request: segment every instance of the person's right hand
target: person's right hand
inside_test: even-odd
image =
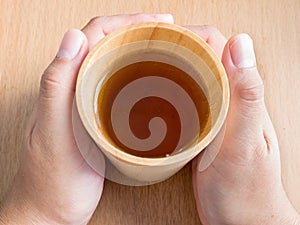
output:
[[[201,154],[193,161],[193,184],[198,213],[203,224],[275,224],[299,224],[299,216],[287,198],[281,180],[280,155],[276,136],[264,102],[264,88],[262,80],[257,69],[252,39],[247,34],[242,34],[232,37],[228,42],[220,32],[208,26],[194,26],[189,28],[207,41],[220,57],[227,73],[230,86],[231,99],[226,123],[223,129],[206,151],[219,150],[218,154],[211,164],[207,162],[209,154]]]

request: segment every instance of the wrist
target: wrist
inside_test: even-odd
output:
[[[288,225],[300,225],[300,216],[288,199],[285,193],[276,195],[276,198],[270,199],[267,201],[264,200],[262,201],[257,200],[252,203],[249,199],[248,203],[241,208],[241,204],[237,204],[240,206],[236,208],[236,202],[231,202],[231,206],[236,210],[228,212],[224,207],[221,211],[221,217],[215,216],[215,220],[213,222],[211,221],[207,224],[220,224],[239,225],[254,224],[258,224],[265,225],[263,224],[274,225],[279,225],[283,224]]]
[[[282,215],[281,220],[280,220],[276,223],[273,224],[279,224],[296,225],[300,225],[300,216],[296,210],[291,206],[287,211],[287,213],[282,212]]]
[[[0,210],[0,225],[13,224],[23,225],[28,224],[44,224],[46,225],[51,223],[45,219],[47,218],[43,218],[37,210],[27,203],[22,199],[17,200],[8,196],[2,204],[1,203]]]
[[[61,201],[48,200],[52,198],[47,197],[47,194],[41,194],[44,193],[49,193],[46,191],[42,191],[38,192],[39,188],[35,187],[32,190],[32,185],[28,185],[28,178],[26,182],[23,180],[21,175],[17,175],[14,183],[11,189],[6,195],[5,200],[1,203],[0,201],[0,225],[7,224],[25,225],[32,224],[55,225],[71,225],[78,224],[82,225],[87,224],[90,218],[87,216],[82,219],[82,216],[78,217],[78,210],[74,210],[70,209],[67,205],[61,205]]]
[[[252,224],[259,224],[278,225],[284,224],[287,225],[300,225],[300,216],[293,206],[292,206],[290,202],[286,197],[286,200],[276,205],[279,207],[275,207],[278,209],[271,210],[261,217],[257,217],[257,215],[253,215],[253,219],[254,218],[258,219]]]
[[[31,224],[56,225],[60,224],[52,220],[47,217],[40,211],[36,208],[32,202],[27,200],[26,196],[21,194],[13,187],[11,191],[7,195],[3,202],[0,206],[0,225],[9,224],[24,225]]]
[[[270,224],[278,225],[277,224],[296,225],[300,225],[300,216],[296,210],[291,203],[286,194],[284,190],[284,196],[282,201],[278,203],[280,210],[278,211],[278,215],[277,219],[273,214],[274,220],[274,222]]]

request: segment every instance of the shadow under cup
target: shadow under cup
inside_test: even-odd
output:
[[[89,54],[86,58],[80,70],[76,90],[76,116],[73,109],[73,117],[80,121],[81,127],[77,122],[72,124],[77,144],[83,156],[89,165],[101,175],[115,182],[128,185],[147,185],[162,181],[173,175],[198,154],[213,140],[223,124],[227,113],[229,102],[229,87],[223,66],[209,46],[195,34],[179,26],[169,24],[149,22],[132,25],[116,31],[102,39]],[[106,83],[121,69],[139,62],[155,62],[159,65],[166,64],[178,70],[183,71],[187,79],[192,80],[191,90],[187,91],[189,87],[182,87],[175,76],[161,76],[157,74],[149,75],[135,79],[123,88],[116,94],[112,107],[109,109],[113,130],[121,143],[142,154],[131,154],[125,151],[113,142],[103,127],[99,114],[101,115],[101,94]],[[162,118],[158,116],[151,118],[147,124],[150,134],[147,138],[138,138],[132,131],[129,121],[130,113],[135,104],[149,97],[155,97],[167,102],[175,109],[180,119],[180,134],[176,143],[176,147],[172,153],[157,157],[150,157],[145,153],[149,152],[161,143],[168,133],[168,127]],[[197,96],[192,86],[200,87],[209,108],[206,113],[200,113],[203,100],[197,102]],[[104,171],[104,159],[107,163]]]

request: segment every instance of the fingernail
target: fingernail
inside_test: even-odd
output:
[[[164,17],[168,22],[173,23],[174,22],[174,18],[173,15],[169,14],[163,14]]]
[[[164,22],[170,23],[174,23],[174,19],[173,15],[169,14],[154,14],[154,18],[155,17],[162,20]]]
[[[79,52],[84,41],[84,37],[80,30],[72,29],[65,33],[58,52],[57,55],[58,58],[65,58],[71,60],[75,58]]]
[[[247,34],[239,34],[235,39],[229,46],[231,57],[234,65],[239,68],[251,68],[256,66],[256,60],[253,46],[253,42],[249,35]]]

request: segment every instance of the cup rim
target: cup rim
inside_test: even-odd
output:
[[[140,23],[129,25],[112,32],[99,41],[88,54],[81,66],[78,75],[76,86],[75,96],[77,109],[81,120],[86,130],[93,140],[99,147],[103,151],[108,153],[119,160],[135,165],[139,165],[143,166],[150,165],[165,165],[174,164],[174,163],[192,159],[197,155],[213,140],[220,130],[225,121],[229,106],[230,95],[228,79],[227,78],[226,72],[219,58],[209,45],[197,35],[191,31],[179,25],[159,22],[144,22]],[[111,144],[103,137],[103,141],[94,135],[99,132],[92,128],[84,118],[84,107],[82,107],[81,102],[82,98],[85,98],[79,93],[79,88],[82,82],[84,76],[88,70],[89,67],[95,62],[102,47],[109,41],[120,35],[126,35],[127,31],[133,31],[146,28],[151,28],[155,29],[160,28],[173,31],[174,32],[180,33],[180,35],[187,36],[198,44],[204,49],[211,59],[215,68],[220,76],[220,81],[222,88],[222,92],[224,112],[219,114],[214,124],[207,134],[194,147],[170,156],[166,157],[149,158],[132,155],[121,150]],[[115,47],[123,46],[121,45]]]

